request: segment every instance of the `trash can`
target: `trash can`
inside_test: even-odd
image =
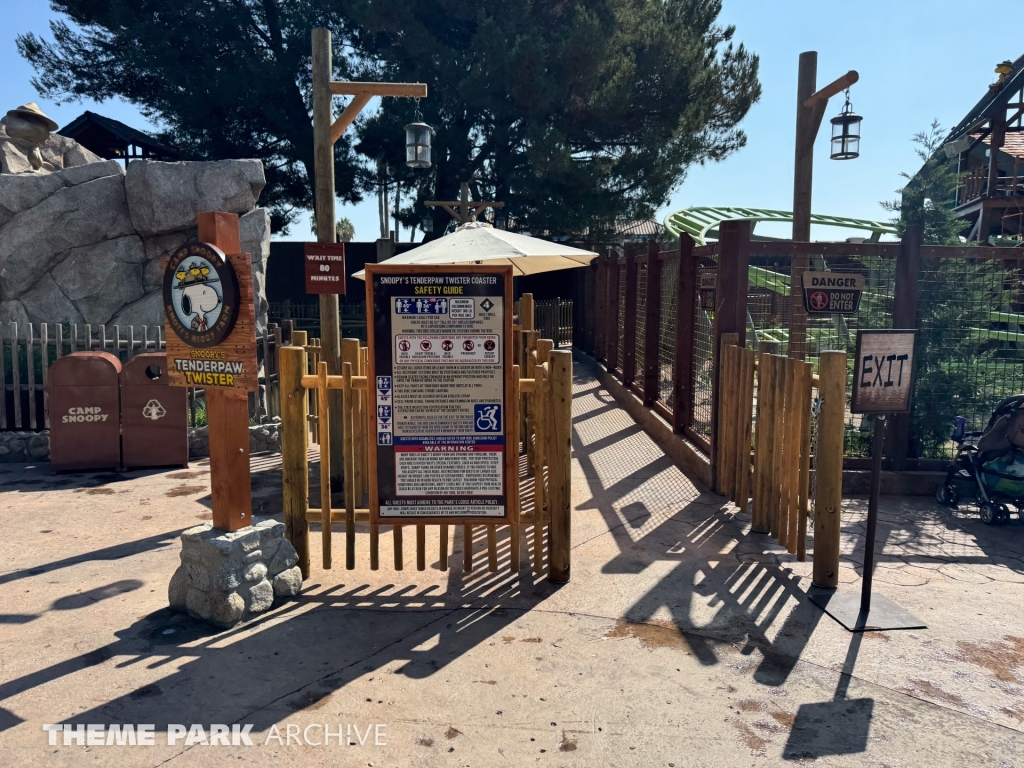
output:
[[[119,388],[120,361],[109,352],[74,352],[58,359],[49,366],[47,387],[51,450],[50,457],[56,471],[64,471],[119,468],[121,458]]]
[[[187,388],[170,386],[166,370],[167,355],[158,353],[139,354],[127,362],[120,373],[121,389],[122,460],[125,469],[148,467],[175,466],[188,466]]]

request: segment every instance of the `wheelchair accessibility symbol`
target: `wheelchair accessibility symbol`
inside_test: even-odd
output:
[[[480,432],[497,433],[501,432],[501,406],[498,404],[474,404],[474,413],[475,431]]]

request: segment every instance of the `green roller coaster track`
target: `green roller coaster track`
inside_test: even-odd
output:
[[[685,232],[691,236],[697,245],[704,245],[706,236],[724,221],[741,220],[755,222],[771,222],[792,223],[792,213],[787,211],[737,207],[691,207],[668,213],[664,221],[667,230],[676,237]],[[811,214],[811,224],[838,227],[871,232],[869,240],[875,242],[884,234],[896,235],[897,231],[893,225],[881,222],[844,217]]]
[[[736,207],[694,207],[671,212],[664,218],[666,229],[676,237],[685,232],[690,235],[698,246],[705,244],[705,237],[725,221],[743,220],[754,222],[771,222],[792,223],[792,213],[787,211]],[[895,226],[887,223],[852,218],[811,214],[812,225],[832,226],[870,232],[869,240],[876,243],[883,234],[898,235]],[[757,266],[749,266],[749,286],[770,290],[784,296],[789,296],[790,275]],[[972,328],[969,333],[979,339],[1019,342],[1024,342],[1024,331]],[[994,311],[989,314],[991,323],[1004,323],[1024,330],[1024,314]],[[759,337],[782,342],[788,341],[788,330],[779,328],[755,329]],[[888,297],[866,290],[862,297],[862,303],[869,305],[885,302]],[[818,329],[808,328],[808,334],[813,336]]]

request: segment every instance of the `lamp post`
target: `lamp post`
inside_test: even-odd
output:
[[[374,96],[388,96],[422,98],[427,96],[427,85],[419,83],[336,82],[331,79],[333,73],[331,31],[324,28],[313,28],[312,33],[312,89],[316,225],[318,242],[332,243],[336,242],[335,209],[334,144]],[[322,355],[330,375],[341,375],[341,348],[339,303],[337,294],[320,294],[320,320]],[[329,433],[338,436],[343,435],[343,419],[342,394],[340,390],[331,390]],[[331,488],[338,491],[343,484],[344,456],[343,451],[332,451],[330,457]],[[349,95],[353,98],[336,120],[333,115],[332,95]]]
[[[860,79],[858,73],[852,70],[821,89],[816,91],[817,51],[800,53],[799,62],[794,178],[793,224],[792,237],[794,241],[810,241],[810,228],[814,143],[830,97],[846,90]],[[809,257],[793,255],[791,265],[791,313],[788,351],[790,357],[802,360],[805,356],[806,336],[806,313],[803,305],[802,288],[802,277],[809,267]],[[851,112],[849,117],[856,118],[856,153],[845,158],[832,157],[836,159],[849,159],[859,154],[859,125],[861,118]],[[852,134],[848,134],[847,141],[852,142]]]

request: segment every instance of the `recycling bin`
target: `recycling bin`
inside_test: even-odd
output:
[[[119,388],[120,361],[108,352],[88,351],[74,353],[60,358],[50,364],[47,385],[51,451],[51,461],[56,471],[68,471],[119,468],[121,458]]]
[[[120,373],[121,395],[122,462],[125,469],[137,468],[188,465],[187,388],[171,387],[166,372],[167,355],[159,353],[139,354],[127,362]]]

